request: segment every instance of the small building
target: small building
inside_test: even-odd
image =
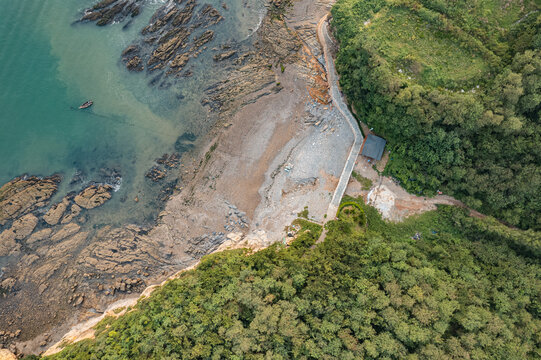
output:
[[[380,160],[383,154],[384,148],[386,144],[386,140],[380,137],[370,134],[368,134],[364,140],[361,151],[361,155],[371,158],[375,160]]]

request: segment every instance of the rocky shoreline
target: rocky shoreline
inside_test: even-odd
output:
[[[0,226],[0,236],[15,237],[5,251],[20,258],[16,265],[9,265],[0,279],[2,283],[9,278],[0,301],[0,322],[7,324],[0,345],[14,349],[16,342],[19,353],[39,353],[50,343],[59,340],[59,323],[67,326],[104,311],[111,302],[136,294],[150,284],[158,282],[172,272],[192,265],[202,256],[225,246],[249,246],[257,248],[268,245],[270,240],[254,218],[254,210],[260,198],[237,199],[230,194],[236,187],[223,191],[223,182],[233,178],[222,168],[232,160],[223,157],[222,140],[212,140],[235,128],[234,118],[241,109],[261,103],[261,99],[274,98],[293,100],[289,91],[304,99],[305,86],[315,101],[324,104],[326,87],[323,70],[313,54],[314,48],[305,44],[312,36],[302,37],[271,10],[252,38],[253,47],[230,45],[208,50],[215,51],[214,61],[222,61],[232,69],[225,79],[208,88],[203,103],[220,119],[212,131],[200,142],[209,146],[194,147],[195,136],[186,133],[178,139],[176,149],[179,154],[189,150],[189,156],[199,158],[190,164],[175,153],[165,155],[156,161],[156,165],[146,173],[150,181],[164,184],[168,172],[182,171],[182,187],[175,185],[165,187],[164,200],[174,194],[175,199],[170,201],[159,217],[157,227],[143,228],[131,225],[87,229],[86,214],[106,202],[113,192],[108,184],[92,184],[53,203],[49,202],[58,189],[59,178],[34,178],[32,188],[19,185],[21,178],[10,185],[10,203],[27,193],[32,201],[23,202],[5,212],[6,222]],[[173,2],[173,9],[159,9],[147,30],[147,36],[159,35],[152,46],[140,46],[137,53],[128,51],[122,57],[131,59],[138,55],[147,72],[149,59],[158,59],[150,65],[163,65],[155,70],[163,81],[169,76],[178,76],[182,71],[171,73],[171,62],[179,56],[193,57],[207,46],[203,43],[195,48],[195,42],[183,47],[181,39],[183,30],[166,37],[173,29],[172,23],[189,7],[189,0],[185,3]],[[120,4],[135,4],[139,1],[101,1],[100,15]],[[263,179],[259,175],[245,181],[255,181],[248,194],[257,193]],[[286,78],[291,71],[307,85],[294,86]],[[156,52],[158,47],[175,38],[172,51]],[[121,11],[105,18],[120,21],[132,15]],[[192,11],[189,21],[195,22],[205,7],[200,7],[200,12]],[[15,227],[24,226],[24,231],[12,231],[13,223],[22,219]],[[204,16],[219,19],[208,7]],[[226,220],[214,218],[214,212],[223,213]],[[270,9],[278,9],[285,4],[273,2]],[[200,34],[210,34],[203,25],[199,25]],[[160,21],[166,21],[152,32],[152,26]],[[192,33],[195,39],[213,38]],[[0,201],[4,201],[5,185],[0,192]],[[311,182],[313,187],[321,186],[317,179]],[[282,145],[278,144],[273,154],[277,154]],[[31,313],[29,309],[40,309],[39,313]],[[270,166],[271,156],[263,162]],[[288,190],[284,194],[294,194],[296,190]],[[321,120],[314,119],[313,124],[321,124]],[[164,61],[159,54],[168,54]],[[210,201],[204,200],[207,190]],[[218,154],[213,154],[219,142]]]

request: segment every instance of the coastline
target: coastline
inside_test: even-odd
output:
[[[284,228],[306,209],[312,221],[322,223],[328,220],[340,177],[343,186],[342,193],[359,195],[378,206],[383,214],[388,206],[397,208],[387,218],[398,221],[408,215],[433,209],[437,203],[457,203],[451,199],[440,198],[424,201],[381,182],[390,182],[365,165],[362,157],[352,156],[359,138],[352,133],[351,124],[344,120],[344,111],[330,103],[326,73],[322,63],[323,54],[317,39],[318,20],[329,11],[333,1],[315,4],[307,0],[294,3],[287,13],[286,22],[263,20],[258,32],[260,54],[251,54],[247,63],[233,71],[228,79],[220,84],[214,101],[222,102],[221,118],[207,136],[197,142],[201,145],[185,155],[184,163],[191,165],[182,168],[184,180],[182,188],[170,197],[155,226],[144,233],[145,242],[156,251],[157,266],[164,272],[147,278],[140,296],[121,294],[119,300],[102,302],[102,315],[98,316],[87,310],[78,310],[78,316],[58,327],[50,340],[55,344],[46,351],[48,355],[61,350],[61,343],[78,341],[92,336],[92,328],[105,316],[120,316],[118,309],[135,305],[139,299],[146,297],[158,286],[186,271],[196,267],[201,257],[210,253],[232,248],[249,248],[256,251],[285,238]],[[351,168],[380,183],[369,191],[359,188],[357,181],[344,176],[343,160],[347,158]],[[31,340],[18,343],[19,351],[37,353],[44,349],[43,334]],[[393,197],[401,192],[399,201],[390,205],[383,195],[390,189]],[[415,205],[407,208],[412,201]]]
[[[325,94],[326,88],[324,71],[314,55],[320,53],[315,36],[315,18],[329,10],[330,4],[312,4],[307,1],[296,2],[288,12],[287,27],[284,22],[264,19],[258,32],[259,54],[252,54],[247,63],[231,73],[237,88],[250,81],[253,86],[246,91],[236,93],[236,88],[219,88],[231,101],[225,105],[220,120],[206,137],[198,140],[199,145],[184,156],[181,170],[185,182],[179,192],[171,196],[159,217],[157,226],[138,236],[153,250],[162,262],[142,284],[160,283],[171,273],[193,265],[205,254],[228,247],[243,247],[262,248],[283,238],[283,230],[307,204],[312,220],[322,221],[341,169],[338,161],[350,147],[342,145],[349,129],[341,126],[339,115],[332,107],[326,104]],[[30,340],[16,343],[18,351],[24,353],[40,353],[44,343],[56,342],[71,326],[95,317],[94,309],[98,303],[99,313],[107,311],[112,299],[95,301],[102,296],[88,287],[81,308],[63,324]],[[116,302],[135,297],[117,289]],[[269,61],[274,62],[272,69],[257,77],[262,67],[267,68]],[[302,13],[302,19],[294,13]],[[299,18],[292,20],[290,14]]]

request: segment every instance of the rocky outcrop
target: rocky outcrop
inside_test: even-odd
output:
[[[69,204],[69,201],[67,197],[66,197],[59,203],[52,206],[43,217],[43,220],[48,224],[52,226],[52,225],[56,225],[60,220],[64,214],[65,211]]]
[[[70,212],[61,220],[61,224],[65,224],[70,222],[72,221],[81,213],[82,209],[81,207],[76,204],[72,204],[70,210]]]
[[[35,228],[38,222],[38,218],[32,214],[28,214],[14,221],[12,225],[9,229],[4,230],[0,235],[0,256],[6,256],[12,254],[20,249],[20,245],[15,240],[23,240],[31,234]]]
[[[27,177],[25,176],[16,178],[4,185],[0,189],[0,225],[4,225],[9,221],[15,219],[40,207],[45,206],[50,198],[56,191],[61,178],[58,174],[53,176],[44,178],[34,177]]]
[[[180,163],[180,155],[176,153],[170,155],[166,153],[160,158],[156,159],[157,165],[154,166],[144,175],[148,178],[155,182],[157,182],[163,179],[167,176],[169,170],[173,168],[177,168]]]
[[[11,229],[15,235],[15,239],[20,240],[24,239],[32,233],[38,223],[38,219],[35,215],[31,214],[27,214],[13,222]]]
[[[276,79],[272,67],[293,62],[298,59],[298,52],[302,45],[298,37],[288,29],[284,22],[280,20],[272,20],[267,17],[263,21],[257,33],[257,39],[254,44],[256,51],[246,52],[233,60],[237,67],[226,79],[211,86],[206,91],[206,96],[202,101],[202,105],[208,105],[212,111],[219,112],[224,117],[229,117],[243,105],[254,101],[260,96],[282,90],[279,86],[269,89],[269,86],[275,84]],[[220,61],[233,57],[238,50],[222,47],[227,51],[216,55],[213,59]]]
[[[108,185],[103,185],[93,185],[86,188],[79,194],[74,197],[74,202],[81,207],[87,209],[92,209],[101,205],[111,198],[112,186]]]
[[[210,253],[217,249],[223,242],[227,240],[226,235],[222,232],[214,232],[214,233],[201,236],[194,238],[189,240],[185,252],[198,259],[205,255]]]
[[[17,358],[12,352],[6,349],[0,349],[0,360],[16,360]]]
[[[84,249],[76,261],[90,272],[97,271],[102,273],[121,274],[126,274],[150,265],[154,265],[164,262],[159,253],[159,248],[158,244],[154,243],[144,234],[145,232],[135,226],[131,226],[122,228],[112,228],[107,226],[99,231],[96,235],[101,241]]]
[[[237,51],[235,50],[229,50],[231,51],[227,51],[217,54],[213,57],[214,61],[218,61],[217,62],[225,60],[237,54]]]
[[[46,239],[49,239],[53,231],[53,230],[49,228],[45,228],[32,234],[26,241],[27,246],[32,246],[33,244]]]
[[[95,4],[92,8],[86,9],[80,19],[83,22],[96,22],[96,25],[103,26],[112,23],[113,21],[120,22],[129,17],[136,17],[140,12],[140,7],[143,0],[103,0]]]
[[[142,64],[142,60],[141,58],[137,56],[132,56],[126,63],[126,68],[127,66],[128,70],[135,71],[140,71],[144,70],[144,66]]]
[[[161,79],[162,75],[179,75],[191,59],[197,57],[206,49],[205,45],[213,40],[215,31],[206,29],[217,24],[223,20],[221,14],[209,4],[205,5],[197,13],[195,0],[187,0],[186,2],[178,1],[169,2],[157,11],[152,17],[149,25],[142,29],[143,39],[127,47],[122,54],[122,59],[128,69],[134,71],[141,71],[145,69],[149,72],[161,72],[149,83],[152,85],[166,81]]]
[[[68,286],[72,286],[82,274],[81,270],[71,265],[82,249],[92,244],[99,244],[99,237],[89,239],[94,233],[82,230],[80,224],[74,222],[82,223],[81,213],[101,205],[110,199],[113,187],[109,185],[94,184],[87,187],[75,195],[69,194],[59,202],[46,209],[50,199],[57,190],[60,180],[59,175],[46,178],[30,177],[19,177],[0,187],[0,215],[2,219],[0,226],[0,257],[9,256],[7,263],[3,263],[0,272],[0,332],[12,331],[15,326],[23,330],[23,334],[32,334],[38,325],[45,326],[58,314]],[[101,180],[116,184],[121,181],[120,175],[115,171],[104,169],[100,172]],[[0,336],[0,347],[13,344],[16,338]],[[82,302],[80,296],[71,301],[78,307],[83,306],[89,297],[85,295]],[[52,311],[48,313],[42,311],[44,306]],[[34,312],[35,307],[41,310]]]
[[[52,235],[51,240],[54,243],[58,242],[76,233],[80,230],[80,226],[74,223],[70,223],[70,224],[65,225],[62,227]]]

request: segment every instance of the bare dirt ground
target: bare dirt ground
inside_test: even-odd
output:
[[[309,215],[314,221],[322,222],[352,141],[351,131],[331,105],[325,104],[325,94],[317,90],[317,85],[325,87],[323,69],[319,66],[317,56],[321,53],[316,36],[317,21],[330,7],[330,2],[315,2],[304,0],[295,3],[288,11],[286,23],[291,30],[295,30],[303,45],[298,62],[286,65],[283,74],[279,68],[275,70],[275,82],[283,88],[278,92],[267,95],[244,107],[228,120],[229,126],[218,134],[211,144],[201,152],[200,156],[208,152],[209,158],[182,192],[171,199],[157,228],[152,232],[152,236],[167,240],[172,252],[180,259],[183,255],[182,243],[184,238],[202,236],[211,233],[235,234],[234,238],[238,240],[240,233],[249,237],[261,247],[282,239],[284,227],[296,218],[298,213],[308,206]]]
[[[363,187],[361,183],[352,176],[346,190],[346,195],[354,197],[362,196],[366,203],[372,205],[381,213],[383,218],[392,221],[400,221],[412,215],[417,214],[436,209],[436,204],[444,204],[462,206],[462,203],[451,197],[443,195],[439,195],[432,198],[415,196],[409,193],[390,178],[381,175],[372,167],[375,165],[377,169],[384,168],[384,164],[388,158],[387,150],[384,157],[379,162],[375,162],[359,154],[354,170],[359,175],[372,181],[372,186],[368,189]]]

